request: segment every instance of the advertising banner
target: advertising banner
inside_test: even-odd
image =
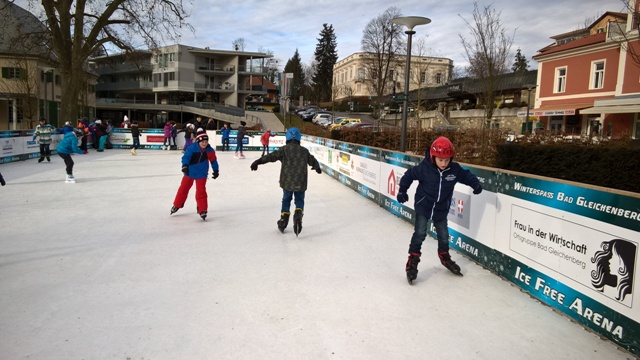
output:
[[[633,297],[640,289],[634,280],[638,262],[638,248],[640,241],[640,198],[567,183],[553,179],[546,179],[493,169],[462,165],[478,177],[485,191],[475,196],[467,185],[457,184],[451,200],[448,218],[450,246],[494,273],[510,281],[541,301],[595,332],[613,341],[636,355],[640,354],[640,307]],[[410,200],[403,205],[396,201],[400,181],[406,170],[422,161],[422,157],[304,135],[303,143],[324,167],[325,173],[378,204],[393,214],[413,223],[415,215],[413,205],[416,183],[408,191]],[[435,238],[435,230],[431,223],[429,233]]]

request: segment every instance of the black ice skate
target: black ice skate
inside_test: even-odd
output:
[[[207,213],[207,212],[208,211],[204,210],[199,213],[199,214],[202,219],[206,221]]]
[[[421,254],[419,253],[410,253],[406,264],[406,273],[407,279],[410,285],[412,285],[412,281],[416,279],[417,277],[418,269],[417,269]]]
[[[283,212],[281,213],[281,217],[277,222],[278,228],[283,234],[284,232],[284,230],[288,225],[290,214],[289,212]]]
[[[460,267],[452,260],[449,253],[447,252],[440,252],[442,253],[438,253],[438,255],[443,266],[444,266],[453,273],[460,276],[464,276],[463,275],[460,271]]]
[[[302,224],[303,210],[297,207],[294,213],[294,233],[298,236],[302,229]]]
[[[171,215],[178,211],[179,209],[178,207],[174,206],[173,205],[170,211],[170,215]]]

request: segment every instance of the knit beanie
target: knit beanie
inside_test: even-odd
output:
[[[204,132],[199,132],[196,136],[195,141],[199,143],[201,141],[206,140],[208,141],[209,139],[207,133],[203,131]]]

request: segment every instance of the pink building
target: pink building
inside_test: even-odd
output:
[[[545,130],[562,132],[573,135],[591,135],[618,138],[630,135],[635,139],[640,139],[640,47],[637,21],[638,5],[632,5],[633,9],[627,13],[607,12],[585,29],[553,36],[554,43],[540,50],[534,58],[538,63],[538,72],[535,108],[531,110],[530,115],[538,118]]]

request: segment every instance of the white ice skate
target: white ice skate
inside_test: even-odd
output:
[[[66,178],[65,183],[76,183],[75,177],[72,175],[67,175]]]

